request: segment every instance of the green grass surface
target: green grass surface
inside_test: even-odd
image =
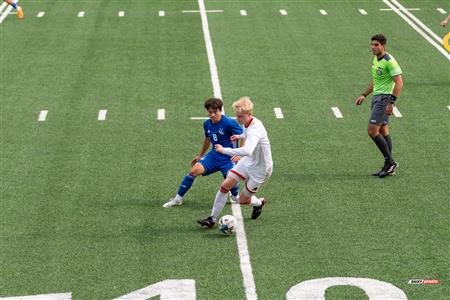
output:
[[[197,299],[245,299],[235,238],[199,228],[194,221],[209,214],[221,177],[217,174],[197,179],[183,206],[165,210],[160,206],[175,193],[203,139],[202,121],[189,120],[191,116],[204,116],[203,101],[213,93],[199,13],[181,14],[181,10],[198,9],[197,1],[21,1],[27,18],[21,22],[11,15],[0,25],[1,43],[1,263],[0,296],[13,296],[71,292],[73,299],[111,299],[166,279],[195,279]],[[283,299],[289,288],[305,280],[327,277],[364,277],[389,282],[403,290],[409,299],[434,300],[449,299],[449,181],[450,153],[448,60],[393,12],[379,11],[387,6],[381,1],[206,1],[207,9],[221,9],[225,12],[207,14],[227,114],[232,113],[231,102],[244,94],[255,100],[255,115],[264,121],[271,140],[274,163],[274,175],[259,193],[270,201],[259,220],[249,220],[250,209],[242,207],[258,299]],[[354,100],[370,82],[370,35],[383,31],[388,38],[388,48],[403,69],[404,89],[397,103],[404,118],[391,118],[394,157],[401,163],[397,176],[382,180],[369,176],[382,165],[382,157],[365,132],[370,111],[370,99],[361,107],[355,107]],[[401,1],[405,6],[422,8],[414,14],[440,36],[446,35],[436,6],[449,10],[447,1]],[[364,299],[364,293],[355,287],[333,287],[327,291],[327,299]],[[441,279],[440,285],[408,285],[408,279]],[[157,108],[166,108],[166,121],[156,121]],[[330,107],[339,106],[345,119],[335,119]],[[39,110],[49,110],[46,122],[37,122]],[[96,119],[99,109],[109,110],[104,123]],[[272,108],[282,107],[285,119],[277,120]],[[239,9],[247,9],[248,17],[240,17]],[[80,10],[87,11],[84,18],[75,17]],[[46,11],[44,18],[35,18],[38,11]],[[365,17],[358,13],[359,7],[369,12]],[[124,18],[116,17],[119,10],[127,12]],[[288,16],[281,16],[278,9],[287,9]],[[327,9],[328,16],[321,16],[318,9]],[[167,11],[164,18],[158,17],[158,10]]]

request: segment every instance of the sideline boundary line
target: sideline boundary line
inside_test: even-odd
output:
[[[240,261],[240,265],[244,286],[246,297],[247,300],[256,300],[257,298],[256,290],[248,248],[247,241],[240,204],[232,204],[232,211],[237,221],[236,228],[236,241],[237,243]],[[212,45],[207,16],[204,0],[198,0],[205,43],[207,51],[214,93],[214,96],[222,99],[218,74]]]

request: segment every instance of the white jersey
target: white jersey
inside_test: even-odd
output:
[[[246,140],[243,147],[232,149],[234,148],[223,148],[223,153],[230,156],[237,155],[244,157],[238,164],[245,163],[249,168],[249,173],[255,174],[258,177],[264,176],[271,173],[273,164],[271,150],[270,142],[268,138],[267,132],[262,122],[254,116],[248,127],[244,127],[244,131],[241,137]]]

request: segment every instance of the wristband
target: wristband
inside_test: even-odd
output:
[[[360,95],[363,96],[365,99],[367,96],[367,95],[363,93]]]
[[[390,103],[394,104],[397,98],[396,96],[392,95],[390,95]]]

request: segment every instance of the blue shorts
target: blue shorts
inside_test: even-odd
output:
[[[230,170],[234,167],[234,163],[232,163],[231,158],[231,157],[226,160],[221,159],[217,159],[217,157],[211,152],[209,152],[206,156],[202,157],[199,161],[203,166],[205,170],[205,172],[202,176],[206,176],[214,173],[218,171],[222,172],[224,178],[225,178],[229,170]]]

